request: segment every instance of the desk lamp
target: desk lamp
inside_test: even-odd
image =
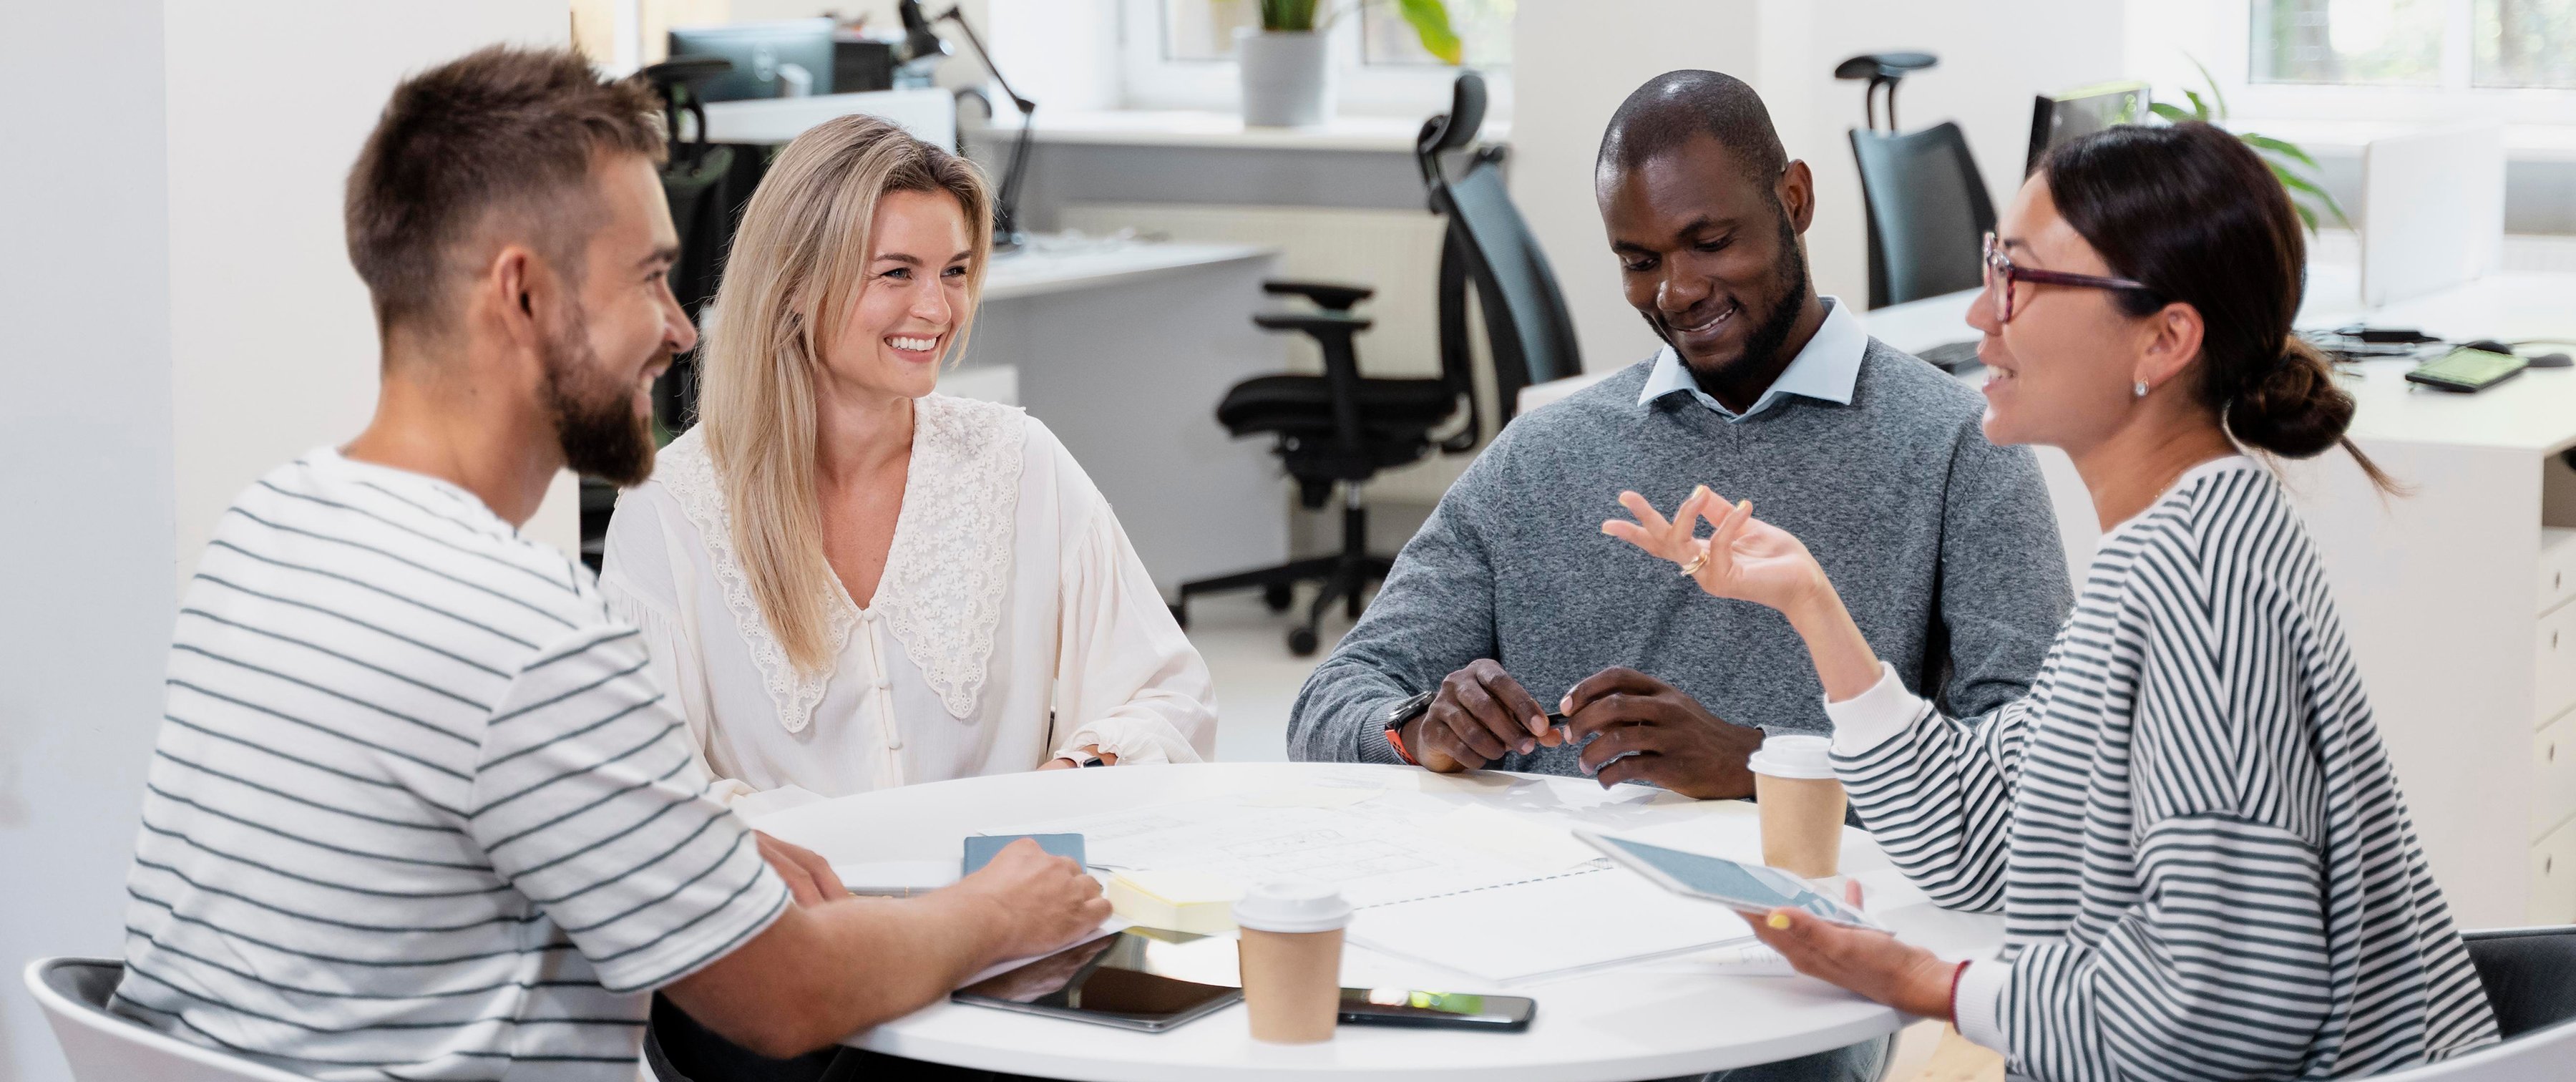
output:
[[[934,22],[952,21],[960,28],[974,52],[1021,114],[1021,126],[994,205],[993,246],[997,251],[1014,251],[1025,245],[1028,238],[1017,219],[1018,198],[1030,155],[1035,102],[1018,94],[994,64],[987,50],[958,7],[953,6],[934,18],[925,16],[918,0],[900,0],[898,12],[905,28],[905,40],[897,54],[900,68],[909,79],[927,83],[931,72],[950,55],[948,47],[933,29]]]

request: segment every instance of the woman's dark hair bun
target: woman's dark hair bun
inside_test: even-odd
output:
[[[2323,453],[2340,443],[2356,409],[2353,397],[2335,384],[2329,364],[2315,349],[2294,335],[2289,338],[2284,353],[2271,369],[2235,391],[2226,407],[2225,423],[2232,435],[2244,444],[2288,458],[2303,459]]]

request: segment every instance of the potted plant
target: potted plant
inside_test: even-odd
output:
[[[1348,0],[1334,5],[1323,0],[1258,0],[1260,28],[1244,27],[1236,31],[1244,123],[1250,126],[1308,126],[1327,122],[1333,113],[1333,81],[1328,49],[1329,32],[1339,19],[1368,3],[1387,0]],[[1451,64],[1460,63],[1463,46],[1450,24],[1444,0],[1392,0],[1401,16],[1417,33],[1425,50]]]
[[[2252,148],[2286,189],[2294,209],[2312,235],[2320,230],[2320,212],[2331,217],[2346,230],[2354,228],[2342,207],[2316,175],[2321,169],[2313,157],[2293,143],[2252,132],[2237,132],[2238,138]],[[2188,110],[2170,103],[2154,103],[2150,107],[2153,114],[2171,123],[2194,121],[2223,125],[2228,119],[2228,107],[2215,79],[2197,59],[2188,57],[2201,74],[2208,96],[2186,87],[2184,94],[2192,107]]]

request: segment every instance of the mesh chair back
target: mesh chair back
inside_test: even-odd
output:
[[[1458,259],[1475,287],[1493,361],[1496,393],[1507,420],[1512,414],[1521,387],[1581,373],[1579,352],[1567,306],[1545,254],[1510,199],[1503,180],[1499,150],[1477,154],[1464,174],[1444,187],[1446,210],[1451,219],[1449,256]],[[1466,378],[1465,359],[1444,357],[1444,369],[1455,368],[1452,380]]]
[[[1439,278],[1440,340],[1444,378],[1454,392],[1468,397],[1472,423],[1443,449],[1454,452],[1472,447],[1482,423],[1475,396],[1467,329],[1466,286],[1472,280],[1485,323],[1498,401],[1506,422],[1516,411],[1519,392],[1524,386],[1580,373],[1581,366],[1571,318],[1546,256],[1508,195],[1502,175],[1503,149],[1496,147],[1475,151],[1462,175],[1452,180],[1443,162],[1444,155],[1472,146],[1485,113],[1486,91],[1480,74],[1463,70],[1454,82],[1451,110],[1426,121],[1415,145],[1417,162],[1428,189],[1430,210],[1450,218]]]
[[[1948,121],[1917,132],[1896,135],[1852,129],[1850,137],[1863,186],[1867,216],[1870,263],[1870,307],[1875,308],[1979,286],[1981,236],[1994,228],[1995,212],[1960,128]]]

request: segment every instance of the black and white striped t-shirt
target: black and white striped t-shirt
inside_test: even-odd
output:
[[[738,820],[706,796],[677,715],[662,703],[633,630],[610,617],[588,571],[518,534],[464,489],[416,474],[351,461],[326,448],[268,474],[228,509],[182,601],[128,895],[126,973],[113,1002],[120,1012],[190,1039],[329,1079],[633,1078],[647,993],[734,949],[781,914],[790,897]]]
[[[2005,912],[2008,938],[2000,962],[1972,964],[1957,989],[1961,1031],[2006,1052],[2013,1076],[2049,1080],[2321,1078],[2364,1075],[2454,1054],[2498,1039],[2491,1010],[2418,845],[2311,543],[2276,481],[2252,460],[2237,455],[2194,468],[2150,508],[2105,536],[2073,614],[2055,641],[2031,693],[1977,723],[1946,720],[1891,682],[1835,705],[1837,767],[1872,835],[1907,876],[1947,908]]]

